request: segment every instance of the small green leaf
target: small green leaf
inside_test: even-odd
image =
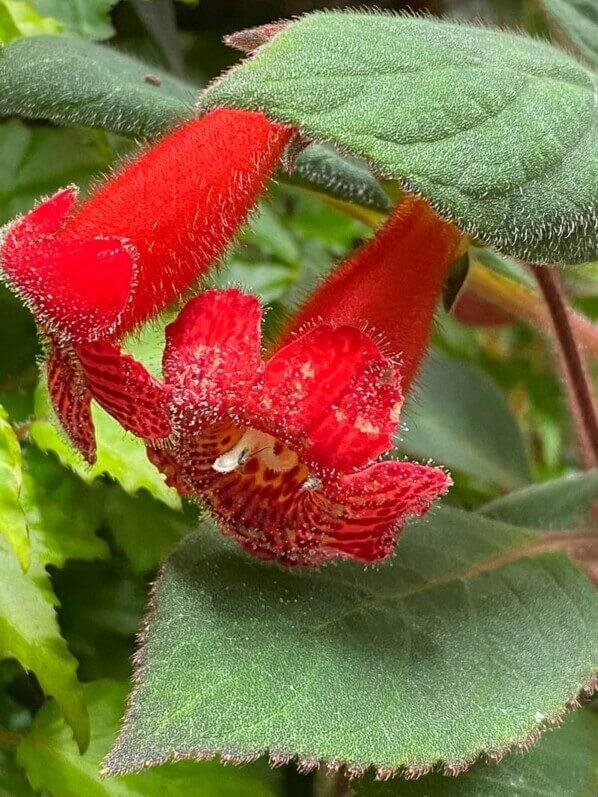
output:
[[[545,530],[574,529],[591,524],[591,520],[588,516],[593,503],[598,500],[598,469],[584,473],[577,473],[531,485],[490,502],[478,510],[485,515],[515,525]]]
[[[16,658],[24,667],[35,673],[44,691],[58,700],[80,744],[85,746],[88,736],[88,717],[82,692],[76,676],[77,664],[61,635],[55,612],[57,601],[46,568],[49,564],[59,568],[70,558],[91,559],[107,555],[107,545],[94,534],[100,519],[98,495],[50,458],[30,448],[26,453],[20,502],[26,516],[31,546],[30,568],[24,573],[12,551],[0,535],[0,658]]]
[[[43,14],[57,19],[66,33],[90,39],[102,40],[113,36],[115,32],[110,19],[110,9],[117,4],[118,0],[34,0],[35,7]]]
[[[530,473],[520,430],[501,393],[491,380],[474,366],[452,359],[436,356],[424,365],[418,377],[419,388],[415,388],[403,412],[403,420],[407,428],[401,432],[399,450],[420,458],[431,458],[436,462],[464,472],[507,490],[512,490],[529,482]]]
[[[0,51],[0,110],[3,114],[45,119],[55,122],[97,127],[126,135],[149,137],[156,136],[190,113],[195,89],[154,67],[150,67],[116,50],[83,40],[60,36],[39,36],[34,38],[17,40]],[[146,81],[148,72],[161,78],[161,86]]]
[[[332,149],[312,143],[299,155],[289,176],[284,178],[287,181],[310,190],[318,190],[334,198],[385,214],[391,213],[392,204],[380,185],[364,164],[340,158]]]
[[[511,754],[500,764],[477,763],[471,770],[457,778],[448,778],[440,773],[424,777],[415,782],[407,782],[401,778],[385,783],[375,783],[370,779],[353,784],[356,797],[540,797],[588,797],[598,792],[598,774],[595,765],[598,742],[598,713],[591,707],[587,707],[567,717],[563,727],[546,733],[537,745],[524,755]]]
[[[7,538],[19,560],[21,566],[24,571],[29,567],[30,553],[29,531],[25,514],[21,502],[21,493],[23,485],[22,460],[20,444],[9,422],[7,412],[0,405],[0,532]]]
[[[184,762],[164,766],[152,772],[113,778],[103,778],[100,774],[100,764],[116,734],[125,703],[126,686],[108,681],[97,681],[84,687],[89,704],[92,732],[90,746],[84,754],[80,755],[69,728],[65,726],[55,703],[46,704],[36,717],[30,732],[18,746],[17,761],[25,770],[35,790],[51,793],[57,797],[179,797],[184,794],[200,797],[274,797],[274,793],[260,776],[260,769],[256,766],[246,768],[228,767],[212,762]]]
[[[563,34],[566,40],[572,44],[581,56],[594,66],[598,66],[598,6],[594,0],[538,0],[546,12],[550,21],[556,29],[558,39],[558,33]]]
[[[250,557],[238,545],[206,527],[182,543],[162,572],[139,656],[136,684],[121,736],[107,759],[108,772],[124,773],[177,756],[214,755],[220,751],[240,759],[268,752],[274,760],[347,762],[355,771],[372,765],[387,774],[407,765],[416,773],[440,761],[450,764],[469,762],[483,751],[499,752],[530,739],[544,723],[561,713],[573,697],[590,682],[598,661],[598,594],[565,554],[557,550],[560,541],[446,507],[409,526],[393,559],[374,569],[351,561],[318,569],[287,569]]]
[[[58,33],[62,30],[62,26],[57,19],[47,16],[41,16],[36,10],[34,3],[27,0],[0,0],[0,44],[6,44],[16,38]]]
[[[595,106],[596,76],[565,53],[544,42],[513,33],[427,17],[372,13],[316,12],[291,23],[247,59],[210,86],[199,103],[203,109],[224,106],[262,110],[276,120],[295,125],[316,141],[333,141],[343,150],[366,159],[378,174],[398,179],[407,189],[430,198],[441,215],[454,220],[465,230],[502,250],[524,259],[550,262],[580,262],[596,259],[598,188],[598,117]]]
[[[47,390],[41,383],[36,394],[36,418],[30,428],[30,435],[38,447],[43,451],[53,451],[64,466],[74,471],[85,483],[90,484],[101,475],[106,474],[118,482],[128,494],[135,495],[140,489],[145,489],[153,496],[173,509],[180,509],[180,499],[175,490],[166,486],[164,477],[148,460],[143,442],[123,430],[119,424],[98,405],[94,405],[92,410],[98,447],[96,462],[91,468],[66,439],[53,415]]]

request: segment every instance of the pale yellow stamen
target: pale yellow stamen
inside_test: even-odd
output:
[[[280,454],[275,454],[274,449],[278,442],[276,438],[271,435],[250,428],[246,430],[244,434],[230,450],[221,455],[214,461],[212,468],[219,473],[229,473],[243,465],[250,457],[257,455],[262,461],[265,467],[280,473],[286,472],[292,469],[298,462],[297,454],[284,445]]]

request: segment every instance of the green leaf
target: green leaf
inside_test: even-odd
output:
[[[89,126],[133,136],[152,137],[163,132],[190,113],[197,88],[107,47],[63,37],[39,37],[32,41],[16,43],[0,52],[0,111],[5,115],[15,115],[64,123]],[[332,151],[320,146],[310,146],[299,156],[292,175],[283,175],[284,180],[318,192],[324,191],[336,200],[347,202],[381,213],[389,212],[392,205],[376,180],[364,166],[342,158]],[[162,81],[159,87],[146,82],[147,73],[158,75]],[[69,77],[73,74],[79,75],[75,85]],[[57,160],[49,159],[50,164],[56,164]]]
[[[489,377],[475,367],[457,360],[436,356],[424,364],[418,378],[419,387],[410,397],[403,412],[403,418],[408,427],[401,435],[399,450],[420,458],[430,457],[438,463],[461,471],[507,490],[512,490],[529,482],[530,474],[520,430],[501,393]]]
[[[139,574],[151,573],[161,564],[172,549],[195,524],[195,517],[186,515],[167,506],[156,500],[148,493],[143,491],[132,497],[115,486],[111,486],[107,491],[104,507],[104,519],[111,529],[117,546],[122,549],[129,561],[132,571]]]
[[[0,0],[0,44],[6,44],[16,38],[58,33],[62,29],[62,25],[54,18],[39,15],[36,10],[35,5],[27,0]]]
[[[490,502],[478,510],[485,515],[515,525],[546,530],[557,530],[576,529],[585,524],[589,526],[592,521],[588,516],[593,503],[598,499],[598,469],[584,473],[577,473],[531,485]]]
[[[572,44],[581,56],[594,66],[598,66],[598,6],[594,0],[538,0],[546,12],[550,21],[556,29],[558,39],[559,32]]]
[[[80,755],[69,730],[65,725],[55,704],[49,703],[38,713],[31,731],[18,746],[17,760],[25,769],[34,788],[61,797],[154,797],[179,797],[184,794],[200,797],[273,797],[274,793],[263,780],[257,767],[241,768],[227,767],[211,762],[184,762],[164,766],[151,772],[115,778],[101,778],[99,765],[116,733],[125,702],[126,687],[109,681],[98,681],[86,686],[86,696],[89,702],[92,732],[90,746],[84,755]]]
[[[134,577],[121,557],[113,556],[107,561],[69,561],[63,569],[53,573],[53,585],[61,604],[58,614],[62,633],[79,664],[78,672],[80,680],[89,681],[105,678],[113,678],[124,683],[130,681],[135,637],[140,626],[147,599],[147,585],[143,579]]]
[[[110,9],[117,4],[118,0],[34,0],[35,5],[42,14],[55,18],[60,22],[64,32],[85,38],[99,40],[106,39],[114,35],[115,31],[111,23],[110,16]]]
[[[107,157],[98,140],[99,133],[75,128],[56,128],[44,125],[30,126],[17,119],[10,119],[0,123],[0,224],[4,224],[16,215],[28,211],[41,196],[50,194],[72,182],[84,187],[93,176],[108,169],[112,162],[112,150],[108,147]]]
[[[409,526],[393,559],[376,569],[351,562],[316,569],[284,569],[249,556],[239,546],[206,528],[184,541],[168,563],[157,586],[138,662],[136,685],[121,735],[106,762],[109,773],[123,773],[175,756],[213,755],[220,751],[240,759],[268,751],[279,762],[295,755],[301,762],[346,761],[356,772],[371,765],[388,774],[405,765],[415,774],[440,761],[452,765],[470,761],[485,750],[496,754],[529,740],[590,682],[598,661],[598,594],[558,546],[560,541],[447,507]]]
[[[101,475],[106,474],[118,482],[128,494],[135,495],[140,489],[145,489],[153,496],[173,509],[180,508],[180,498],[174,489],[167,487],[163,476],[148,460],[143,442],[132,435],[125,432],[119,424],[98,405],[94,405],[92,410],[98,446],[96,463],[91,468],[67,441],[54,418],[46,387],[40,384],[36,397],[36,419],[30,427],[30,435],[38,447],[43,451],[53,451],[64,466],[74,471],[85,483],[90,484]]]
[[[553,262],[581,262],[595,259],[598,197],[598,118],[595,111],[596,76],[562,51],[523,35],[427,17],[320,11],[291,23],[250,57],[210,86],[201,98],[200,107],[228,106],[263,110],[275,120],[299,126],[304,134],[318,141],[332,141],[344,150],[367,160],[378,174],[398,179],[410,191],[429,197],[440,214],[457,222],[465,230],[504,251],[527,260]]]
[[[19,770],[8,756],[0,749],[0,797],[35,797],[35,794],[29,785],[23,773]]]
[[[107,555],[107,545],[95,535],[100,516],[96,493],[50,458],[30,448],[26,453],[20,502],[26,517],[31,545],[31,559],[29,568],[25,574],[4,538],[0,538],[0,658],[15,658],[26,668],[35,673],[44,691],[57,699],[80,744],[85,745],[88,733],[88,721],[84,698],[76,676],[77,664],[60,633],[55,612],[57,601],[46,568],[49,564],[60,568],[69,558],[92,559]]]
[[[563,727],[547,733],[534,748],[523,756],[511,754],[499,765],[478,763],[468,772],[457,778],[448,778],[440,774],[426,776],[415,782],[398,779],[385,783],[375,783],[370,780],[354,783],[355,797],[539,797],[587,797],[598,792],[598,774],[595,765],[598,742],[598,712],[590,707],[586,707],[567,718]]]
[[[26,516],[21,503],[21,492],[23,487],[22,460],[20,444],[9,422],[7,412],[0,405],[0,532],[7,538],[24,571],[29,567],[30,557],[30,550],[29,533]]]
[[[312,143],[299,155],[290,174],[285,180],[310,190],[318,190],[334,198],[385,214],[391,213],[392,204],[378,182],[364,164],[340,158],[332,149]]]
[[[60,36],[41,36],[15,41],[0,51],[0,112],[4,115],[12,115],[94,127],[127,135],[150,137],[160,134],[191,112],[195,89],[152,66],[148,66],[116,50],[83,40]],[[157,86],[145,80],[149,73],[161,78],[161,85]]]
[[[257,212],[250,221],[249,227],[243,235],[242,239],[244,243],[258,246],[262,254],[272,257],[288,265],[296,265],[300,257],[298,244],[273,208],[265,202],[261,202]]]

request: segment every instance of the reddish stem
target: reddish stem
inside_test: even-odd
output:
[[[569,311],[563,295],[558,277],[553,268],[534,264],[530,265],[545,299],[550,315],[559,357],[571,408],[578,434],[582,463],[587,468],[598,467],[598,416],[596,400],[588,373],[572,327]]]

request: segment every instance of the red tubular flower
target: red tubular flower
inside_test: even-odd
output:
[[[0,258],[7,282],[25,299],[50,342],[48,378],[54,407],[69,436],[90,462],[95,458],[95,442],[89,402],[95,398],[129,430],[146,439],[162,438],[172,431],[164,406],[170,391],[112,342],[161,310],[190,286],[220,256],[252,207],[293,131],[269,121],[260,113],[218,109],[204,117],[183,124],[101,186],[84,202],[77,206],[77,189],[66,188],[5,228],[0,250]]]
[[[163,367],[165,379],[172,389],[171,418],[177,439],[175,448],[148,448],[149,458],[166,474],[167,482],[184,495],[201,497],[211,508],[223,531],[261,558],[275,558],[287,565],[318,564],[334,556],[348,556],[370,562],[389,555],[406,518],[423,514],[437,496],[445,492],[450,482],[444,470],[414,463],[376,460],[391,447],[402,401],[398,370],[367,334],[352,326],[320,325],[299,336],[264,363],[261,358],[260,333],[261,309],[256,298],[233,289],[207,292],[193,299],[168,328]]]
[[[281,342],[288,342],[295,333],[311,323],[322,321],[335,324],[367,325],[372,332],[380,335],[392,353],[401,357],[401,373],[403,389],[408,391],[426,348],[439,295],[449,267],[459,255],[462,239],[460,231],[452,224],[439,218],[424,199],[406,196],[382,229],[324,281],[294,317]]]

